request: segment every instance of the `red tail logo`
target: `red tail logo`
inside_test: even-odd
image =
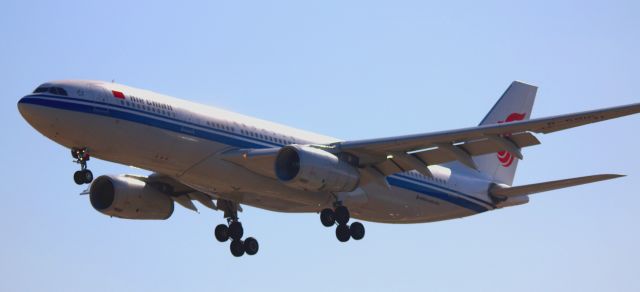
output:
[[[512,154],[504,150],[497,153],[497,157],[503,167],[507,168],[508,167],[513,163],[514,159],[513,155]],[[511,113],[506,119],[502,121],[498,121],[498,123],[506,123],[515,121],[519,121],[524,119],[526,115],[526,113]],[[509,135],[504,135],[507,136]]]

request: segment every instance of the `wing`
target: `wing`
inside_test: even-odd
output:
[[[333,153],[347,152],[357,156],[361,167],[371,167],[384,175],[416,169],[426,175],[430,175],[426,165],[440,164],[451,161],[458,161],[471,168],[477,168],[470,157],[505,150],[522,160],[521,148],[541,143],[531,133],[539,133],[545,134],[633,114],[640,112],[640,103],[628,105],[622,106],[523,121],[498,124],[483,125],[476,127],[431,133],[375,139],[348,141],[335,143],[330,145]]]

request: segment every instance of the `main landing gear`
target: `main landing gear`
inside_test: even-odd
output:
[[[231,239],[230,250],[233,256],[240,257],[246,253],[248,255],[255,255],[259,249],[258,241],[254,237],[249,237],[243,240],[242,239],[244,232],[242,225],[237,216],[237,204],[229,201],[218,200],[218,208],[224,211],[224,216],[227,220],[227,224],[220,224],[216,226],[214,233],[217,240],[221,242],[225,242]]]
[[[87,167],[87,162],[90,158],[87,148],[73,148],[70,153],[75,160],[74,162],[80,164],[81,170],[74,172],[74,179],[75,183],[79,185],[91,183],[93,179],[93,175],[91,171]]]
[[[365,229],[362,223],[358,222],[354,222],[351,224],[346,224],[349,222],[350,218],[349,210],[345,206],[337,205],[335,209],[331,209],[327,208],[322,210],[320,214],[321,223],[326,227],[330,227],[337,223],[336,232],[336,236],[339,241],[344,242],[348,241],[351,237],[355,240],[359,240],[363,238],[365,234]]]

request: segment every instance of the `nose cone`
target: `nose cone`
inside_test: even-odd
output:
[[[43,105],[41,100],[36,96],[29,95],[20,99],[17,104],[19,112],[29,125],[30,125],[40,133],[52,139],[56,138],[58,130],[56,123],[57,122],[56,113],[50,108]]]
[[[25,120],[29,121],[31,116],[31,107],[34,105],[29,104],[29,96],[25,96],[19,100],[17,104],[19,112]]]
[[[18,110],[24,119],[33,127],[37,130],[41,132],[43,126],[51,124],[52,118],[56,118],[50,114],[50,110],[44,107],[39,103],[39,99],[35,96],[27,95],[19,100],[17,104]]]

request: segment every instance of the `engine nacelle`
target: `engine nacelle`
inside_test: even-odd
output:
[[[278,179],[291,187],[303,190],[314,191],[339,192],[350,192],[357,188],[360,178],[360,173],[355,167],[326,151],[308,146],[296,145],[290,145],[282,148],[277,155],[275,162],[275,172]]]
[[[90,201],[92,206],[98,211],[106,215],[127,219],[148,219],[163,220],[168,218],[172,215],[174,208],[174,202],[169,196],[149,186],[143,181],[133,178],[125,176],[111,176],[105,175],[95,179],[90,188]]]

